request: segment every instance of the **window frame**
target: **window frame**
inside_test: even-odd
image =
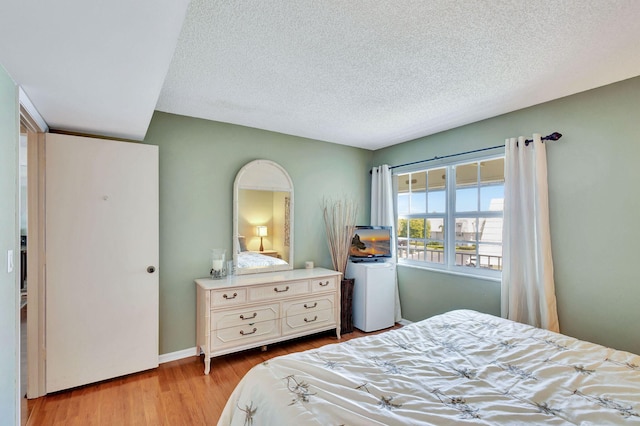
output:
[[[401,265],[447,273],[470,276],[488,279],[500,280],[502,271],[478,267],[471,267],[455,264],[456,250],[456,238],[455,226],[457,218],[485,218],[496,217],[503,218],[504,211],[481,211],[481,197],[477,196],[478,210],[456,212],[456,167],[461,165],[504,158],[505,154],[504,148],[499,148],[489,153],[480,155],[476,153],[458,156],[454,159],[434,160],[430,165],[418,164],[399,167],[392,169],[393,182],[394,216],[396,228],[401,217],[408,219],[423,218],[427,220],[437,218],[443,218],[445,231],[443,238],[445,247],[443,264],[421,260],[408,259],[399,257],[397,252],[397,263]],[[398,215],[398,183],[397,176],[409,173],[418,173],[441,168],[446,168],[445,213],[413,213],[409,210],[407,214]],[[478,179],[474,188],[480,188],[492,185],[481,185],[480,170],[478,166]],[[476,257],[479,249],[479,244],[476,227]],[[396,229],[396,245],[399,237]],[[425,232],[425,241],[428,240]],[[411,237],[407,235],[407,241]]]

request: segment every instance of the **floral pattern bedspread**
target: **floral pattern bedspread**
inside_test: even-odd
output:
[[[254,367],[241,381],[229,399],[219,421],[218,425],[342,425],[477,424],[490,425],[513,424],[550,424],[619,425],[640,424],[640,357],[544,330],[468,310],[457,310],[391,331],[275,358]]]

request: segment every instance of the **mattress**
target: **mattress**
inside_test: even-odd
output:
[[[457,310],[394,330],[275,358],[258,365],[248,372],[231,395],[219,420],[219,425],[344,425],[477,424],[491,425],[512,424],[587,425],[640,424],[640,357],[559,334],[469,310]]]

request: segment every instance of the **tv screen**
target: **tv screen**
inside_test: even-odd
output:
[[[350,250],[350,259],[354,261],[377,260],[375,259],[391,257],[391,246],[392,228],[388,226],[357,226],[353,235]]]

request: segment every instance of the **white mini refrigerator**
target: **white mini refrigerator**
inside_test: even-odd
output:
[[[353,326],[365,332],[369,332],[391,327],[395,324],[395,289],[396,275],[394,263],[374,262],[348,262],[345,278],[354,278],[353,303]]]

